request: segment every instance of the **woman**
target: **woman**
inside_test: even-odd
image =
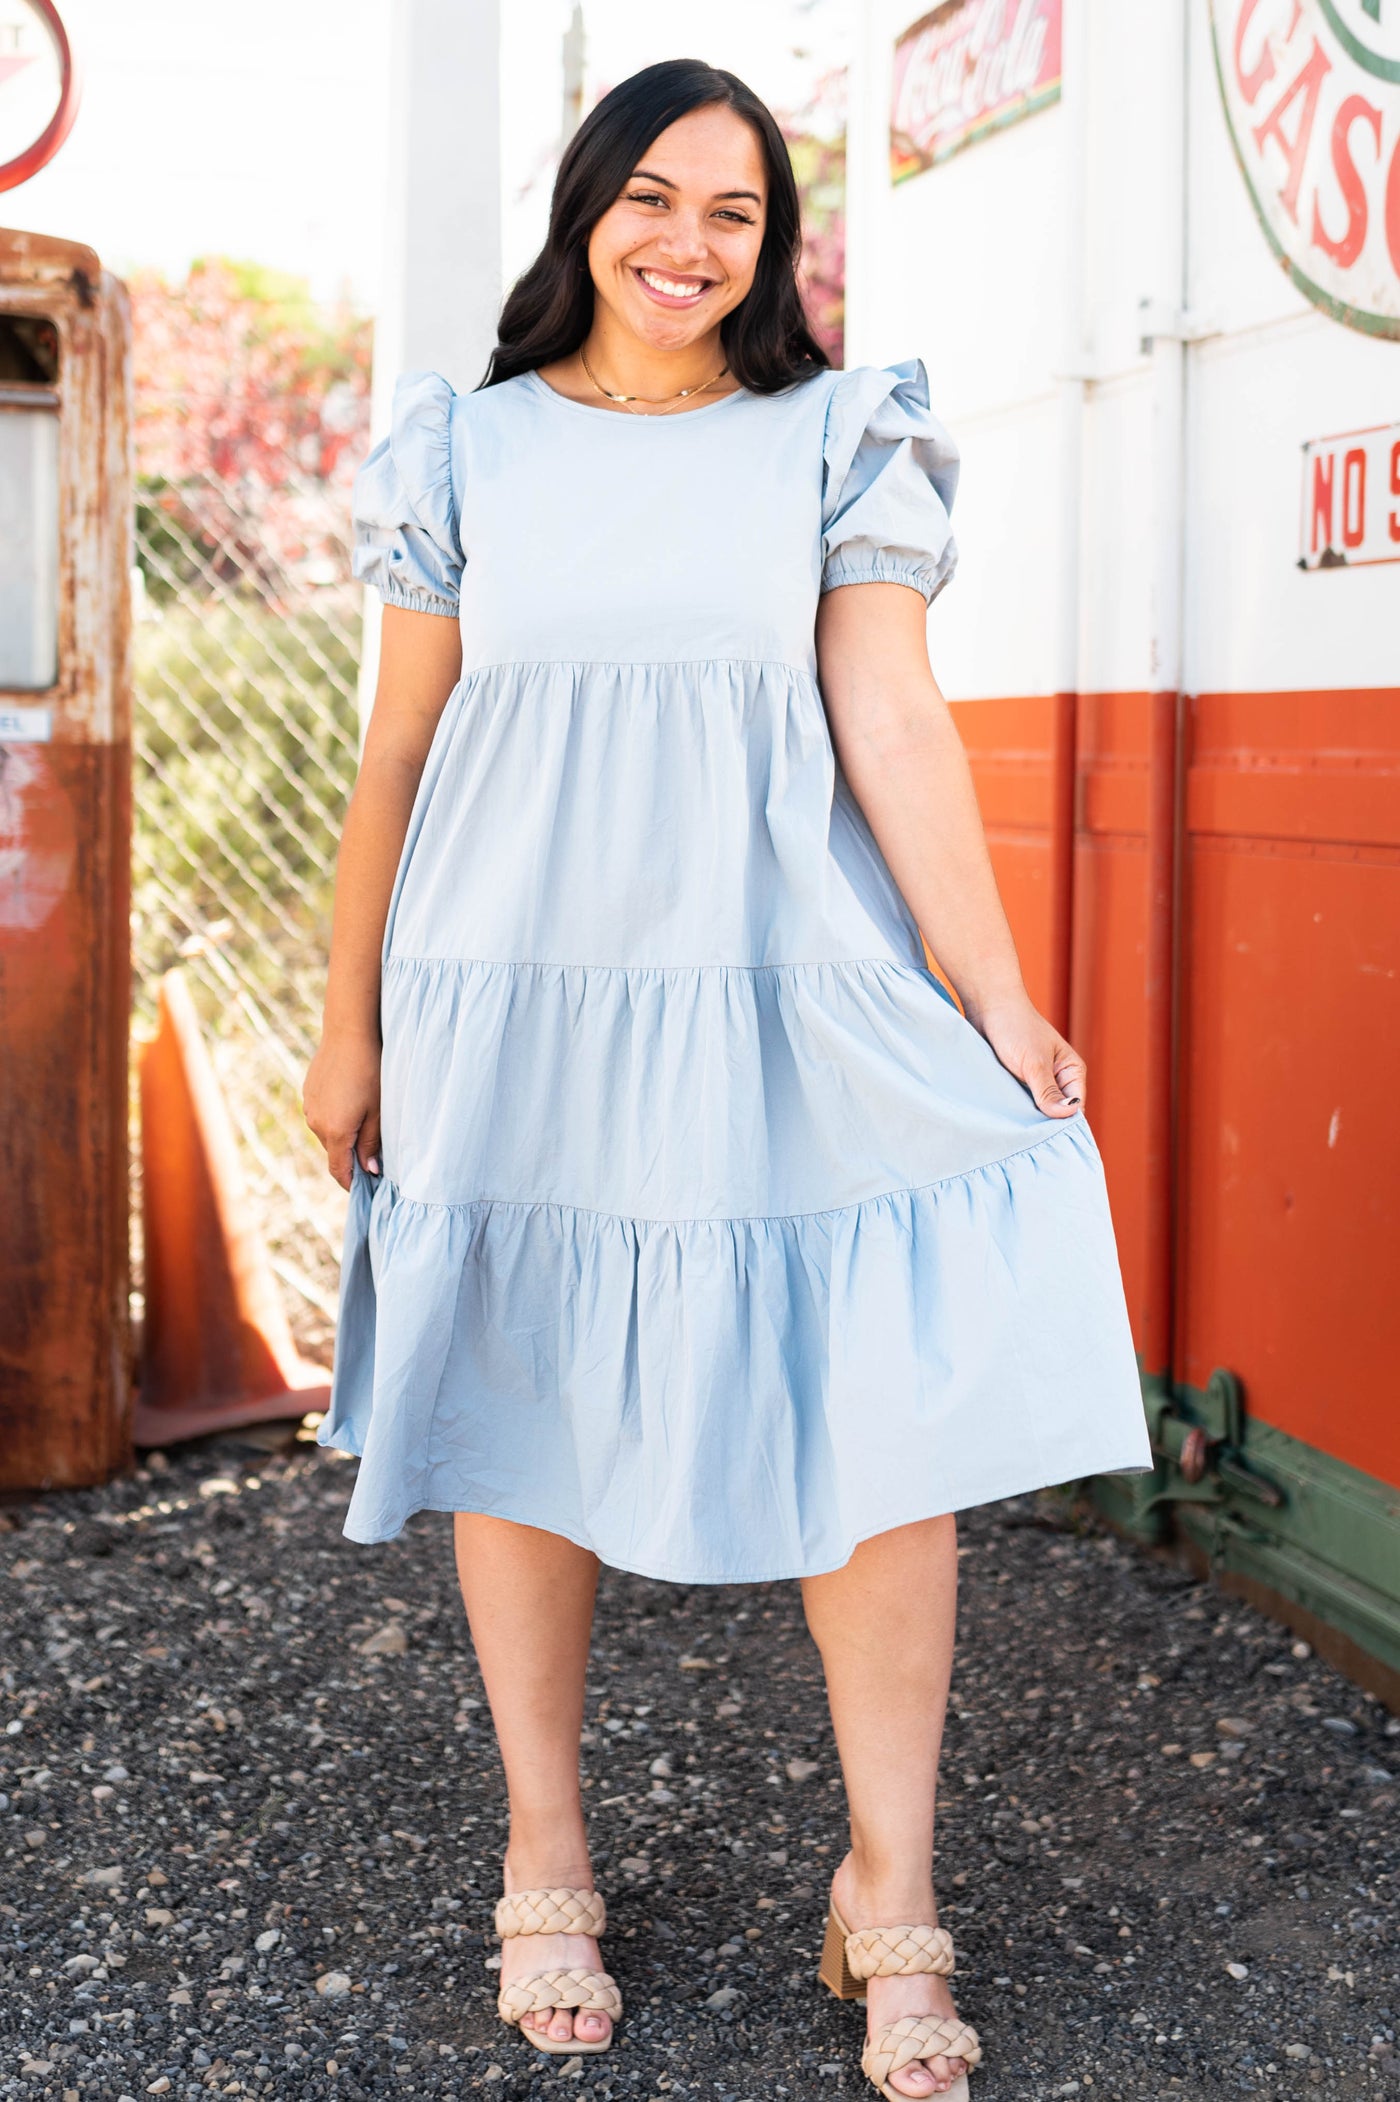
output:
[[[561,160],[546,247],[507,299],[486,381],[461,397],[431,372],[408,375],[356,485],[357,569],[386,599],[378,691],[341,848],[323,1041],[305,1081],[305,1111],[350,1199],[333,1395],[320,1442],[363,1455],[344,1532],[378,1542],[420,1508],[454,1511],[457,1568],[508,1779],[500,2012],[542,2050],[603,2050],[621,2001],[601,1962],[577,1763],[598,1564],[684,1581],[799,1580],[824,1667],[850,1808],[851,1847],[834,1876],[822,1978],[847,1997],[868,1989],[867,2073],[887,2097],[950,2093],[981,2053],[953,2006],[931,1875],[935,1782],[954,1631],[957,1508],[1091,1472],[1149,1464],[1139,1388],[1098,1152],[1083,1113],[1085,1062],[1029,1002],[990,867],[965,757],[926,656],[926,606],[952,573],[956,450],[931,410],[921,361],[834,373],[807,330],[795,282],[799,200],[773,117],[732,74],[677,60],[624,81],[586,119]],[[961,1013],[924,961],[924,935],[961,998]]]

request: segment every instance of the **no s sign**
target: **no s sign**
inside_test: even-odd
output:
[[[1288,273],[1306,296],[1335,319],[1367,333],[1400,338],[1400,0],[1210,0],[1216,67],[1237,157],[1263,228]]]
[[[1399,423],[1310,441],[1303,449],[1303,473],[1300,568],[1312,569],[1365,566],[1381,562],[1400,562],[1400,427]]]

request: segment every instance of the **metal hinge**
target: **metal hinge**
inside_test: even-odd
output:
[[[1147,1500],[1144,1510],[1170,1503],[1223,1504],[1236,1495],[1275,1511],[1287,1502],[1283,1488],[1247,1458],[1244,1449],[1244,1403],[1240,1380],[1226,1367],[1213,1370],[1203,1394],[1189,1398],[1167,1390],[1148,1400],[1148,1421],[1153,1451],[1170,1469],[1167,1485]]]
[[[1218,316],[1190,308],[1180,308],[1168,300],[1145,297],[1138,301],[1140,348],[1143,355],[1150,355],[1155,339],[1160,338],[1190,344],[1221,334]]]

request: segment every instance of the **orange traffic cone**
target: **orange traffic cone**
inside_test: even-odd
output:
[[[263,1242],[248,1210],[236,1139],[182,970],[165,972],[159,984],[157,1033],[139,1051],[145,1276],[145,1314],[133,1440],[146,1448],[246,1423],[301,1415],[329,1400],[329,1374],[297,1352]]]

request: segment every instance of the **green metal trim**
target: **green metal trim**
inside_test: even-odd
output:
[[[1338,15],[1332,0],[1320,0],[1321,8],[1339,42],[1352,58],[1366,70],[1376,76],[1389,81],[1400,81],[1400,60],[1387,59],[1364,44]],[[1378,0],[1374,17],[1379,23]],[[1372,8],[1368,5],[1367,11],[1372,13]]]
[[[1112,1523],[1155,1544],[1171,1533],[1191,1540],[1217,1570],[1249,1578],[1327,1622],[1392,1671],[1400,1671],[1400,1490],[1245,1414],[1236,1382],[1222,1371],[1203,1389],[1182,1386],[1167,1395],[1160,1382],[1144,1383],[1144,1401],[1160,1461],[1156,1473],[1133,1480],[1099,1477],[1089,1485],[1093,1502]],[[1203,1434],[1209,1451],[1205,1470],[1192,1482],[1177,1465],[1192,1429]],[[1194,1469],[1200,1445],[1187,1458]]]
[[[1249,198],[1267,241],[1287,275],[1308,301],[1336,322],[1362,333],[1385,339],[1400,339],[1400,317],[1373,313],[1338,300],[1309,278],[1276,236],[1258,196],[1235,131],[1225,87],[1218,33],[1218,0],[1211,0],[1211,50],[1229,139]]]

